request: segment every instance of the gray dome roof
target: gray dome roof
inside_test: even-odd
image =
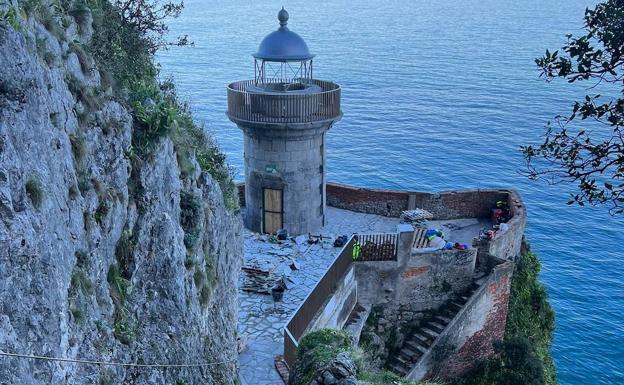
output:
[[[289,14],[283,7],[278,14],[278,19],[280,22],[280,28],[266,36],[261,42],[257,52],[253,55],[255,58],[270,61],[299,61],[311,59],[313,56],[310,52],[306,43],[298,34],[288,29],[287,24]]]

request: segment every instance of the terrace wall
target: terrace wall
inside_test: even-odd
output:
[[[384,304],[390,307],[400,308],[404,311],[415,313],[438,307],[449,298],[450,294],[464,291],[471,285],[477,254],[476,248],[467,250],[442,250],[429,253],[422,253],[412,254],[407,258],[397,261],[358,262],[354,264],[355,274],[357,278],[359,304],[367,306],[380,305]]]

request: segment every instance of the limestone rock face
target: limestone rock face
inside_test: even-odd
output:
[[[99,88],[98,70],[83,72],[75,54],[69,53],[67,41],[87,41],[94,31],[71,23],[64,31],[65,36],[55,36],[32,18],[22,20],[19,31],[0,23],[0,351],[23,354],[98,361],[155,364],[206,364],[210,366],[182,368],[131,368],[0,357],[0,384],[232,384],[236,382],[237,275],[242,258],[242,234],[240,217],[226,208],[219,185],[207,174],[199,172],[182,180],[173,144],[166,137],[159,142],[150,159],[132,160],[131,138],[134,127],[129,111]],[[95,87],[99,105],[95,112],[86,114],[84,105],[72,92],[69,76],[83,86]],[[193,223],[185,226],[183,217]]]

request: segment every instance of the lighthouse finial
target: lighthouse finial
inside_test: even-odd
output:
[[[289,15],[287,11],[285,9],[283,5],[282,8],[279,12],[278,14],[278,18],[281,27],[286,27],[289,17]]]

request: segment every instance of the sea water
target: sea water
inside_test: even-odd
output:
[[[264,35],[278,28],[276,14],[283,4],[290,13],[289,27],[304,37],[314,55],[315,77],[337,81],[342,87],[343,119],[330,130],[327,138],[328,180],[362,186],[430,191],[469,188],[511,187],[519,190],[529,211],[527,237],[543,263],[542,277],[557,315],[553,350],[560,384],[624,384],[624,215],[613,219],[604,208],[583,208],[565,205],[573,187],[529,181],[517,171],[524,169],[519,145],[540,142],[545,123],[556,115],[568,113],[573,100],[582,96],[591,84],[576,86],[562,81],[544,82],[533,61],[547,49],[556,50],[566,42],[565,34],[582,34],[584,9],[594,2],[581,0],[483,0],[287,1],[225,1],[185,0],[186,8],[180,18],[171,23],[172,36],[188,34],[195,44],[192,48],[174,48],[159,55],[163,76],[174,76],[182,97],[190,102],[195,118],[211,132],[240,174],[243,169],[243,134],[225,117],[227,83],[253,77],[253,54]]]

